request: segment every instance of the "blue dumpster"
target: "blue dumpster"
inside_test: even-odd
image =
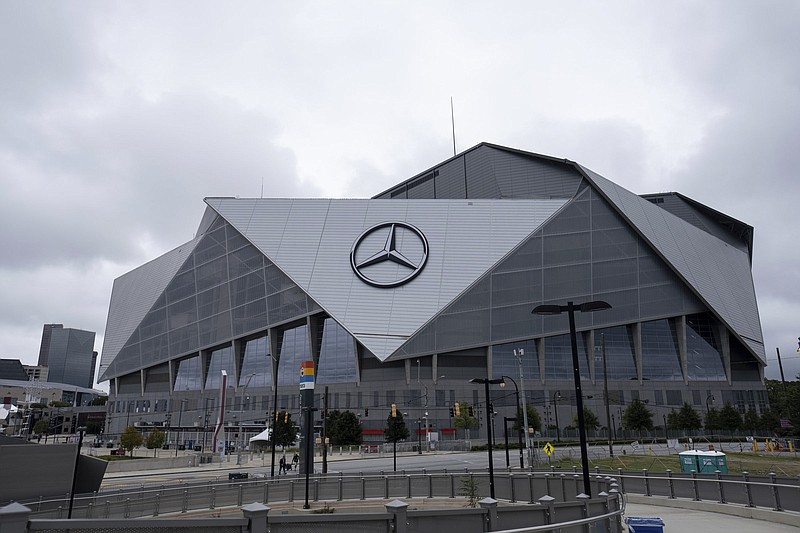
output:
[[[663,530],[664,522],[660,517],[627,517],[626,520],[630,533],[663,533],[664,529]]]

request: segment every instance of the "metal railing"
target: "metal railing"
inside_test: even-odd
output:
[[[195,510],[240,506],[249,502],[271,503],[300,501],[305,499],[305,485],[303,477],[246,479],[140,487],[132,489],[76,495],[73,507],[73,518],[137,518],[186,513]],[[486,471],[467,471],[460,473],[447,472],[393,473],[367,475],[317,475],[309,477],[309,500],[314,501],[328,501],[380,499],[441,498],[453,499],[464,496],[466,486],[473,485],[477,496],[488,495],[489,480]],[[519,502],[535,503],[544,494],[553,497],[556,502],[572,501],[583,491],[582,476],[575,474],[540,472],[501,472],[494,475],[496,498],[514,503]],[[57,519],[66,517],[69,495],[61,498],[20,502],[29,507],[35,517]],[[609,476],[593,476],[593,493],[616,490],[615,480]]]

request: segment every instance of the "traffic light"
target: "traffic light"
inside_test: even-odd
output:
[[[275,421],[277,422],[279,419],[279,411],[276,410],[275,413]]]
[[[287,424],[288,424],[289,414],[287,410],[285,413],[284,419],[284,423]]]
[[[391,405],[391,416],[394,418],[396,418],[397,414],[396,405],[397,404],[393,403]]]
[[[474,417],[474,410],[472,406],[471,406],[469,407],[468,408],[468,413],[469,417]]]
[[[367,417],[368,417],[368,407],[365,407],[364,410],[364,416]]]
[[[454,408],[452,407],[450,408],[449,409],[449,414],[450,418],[453,418],[454,416]]]
[[[460,416],[460,413],[459,402],[455,402],[454,407],[454,413],[456,417]]]

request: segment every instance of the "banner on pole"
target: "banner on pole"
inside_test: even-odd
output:
[[[300,369],[300,390],[312,390],[315,388],[314,365],[313,361],[302,361]]]

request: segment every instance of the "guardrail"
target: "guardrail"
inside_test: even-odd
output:
[[[227,533],[289,533],[322,529],[328,533],[350,533],[354,531],[390,531],[394,533],[406,533],[416,531],[458,530],[462,533],[506,532],[523,533],[542,533],[546,532],[575,533],[587,531],[591,524],[597,533],[621,533],[624,502],[621,494],[612,489],[611,495],[601,491],[594,500],[583,494],[571,501],[557,503],[552,496],[544,496],[532,505],[498,505],[498,501],[488,498],[481,500],[476,508],[415,509],[399,499],[385,504],[382,511],[361,513],[323,514],[316,515],[305,512],[291,514],[270,514],[270,508],[258,502],[239,507],[243,518],[147,518],[134,521],[119,519],[45,519],[32,517],[30,509],[15,503],[0,509],[0,531],[7,533],[25,533],[31,531],[79,531],[90,533],[94,531],[106,533],[119,531],[180,532],[190,528]]]
[[[785,478],[779,479],[775,473],[771,473],[766,476],[751,476],[746,471],[739,476],[717,473],[711,474],[699,474],[695,472],[674,472],[667,470],[665,474],[652,475],[646,468],[638,473],[624,472],[620,469],[614,472],[604,472],[597,468],[594,475],[613,475],[618,481],[620,491],[624,493],[666,497],[670,499],[682,498],[697,501],[710,501],[722,504],[734,503],[753,508],[764,508],[776,511],[800,511],[800,478]]]
[[[75,496],[72,516],[76,518],[126,518],[156,517],[166,514],[183,514],[193,510],[240,506],[248,502],[294,502],[305,498],[305,482],[303,478],[255,478],[214,482],[188,483],[89,494]],[[345,500],[433,498],[453,499],[464,496],[468,486],[475,486],[474,494],[479,496],[489,494],[489,478],[486,472],[467,471],[463,473],[450,473],[444,472],[403,474],[311,476],[309,480],[309,500],[333,502]],[[520,473],[503,472],[494,474],[496,498],[513,502],[535,503],[543,496],[551,497],[557,502],[574,501],[583,490],[582,476],[575,474],[524,472]],[[64,498],[24,502],[36,517],[56,519],[65,517],[69,499],[67,494]],[[592,490],[594,494],[616,490],[615,480],[609,476],[592,476]]]

